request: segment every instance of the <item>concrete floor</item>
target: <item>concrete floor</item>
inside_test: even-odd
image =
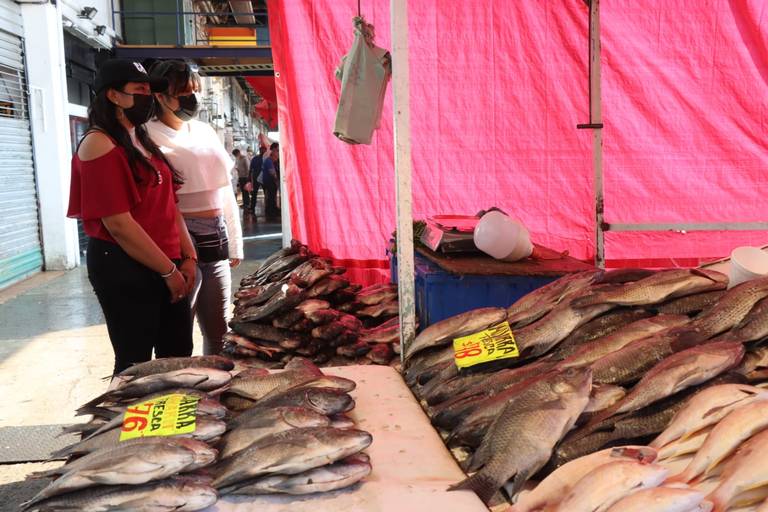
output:
[[[66,272],[44,272],[0,293],[0,427],[70,424],[78,420],[72,415],[77,407],[106,389],[107,383],[102,378],[110,374],[113,363],[113,355],[100,307],[88,281],[85,266]],[[232,273],[235,290],[241,278],[255,269],[263,258],[281,248],[280,225],[257,222],[249,215],[244,219],[245,261]],[[61,463],[0,464],[0,510],[18,510],[18,504],[32,497],[48,480],[24,482],[27,473],[61,465]],[[202,338],[196,325],[194,354],[201,354]],[[34,444],[35,438],[25,440]]]

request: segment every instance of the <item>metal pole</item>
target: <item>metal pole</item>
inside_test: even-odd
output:
[[[590,23],[589,28],[590,50],[589,72],[590,88],[590,124],[594,125],[593,132],[593,157],[595,204],[595,223],[596,247],[595,264],[602,269],[605,265],[604,230],[603,232],[604,214],[603,159],[603,145],[601,99],[601,68],[600,57],[601,53],[599,7],[599,0],[590,0]]]
[[[182,12],[184,12],[183,4],[181,4],[182,0],[177,0],[176,3],[177,10],[176,19],[176,42],[177,42],[176,46],[182,46],[181,21],[181,17],[183,16]]]
[[[410,135],[409,77],[407,0],[390,0],[392,52],[392,68],[394,131],[394,158],[397,212],[397,250],[401,353],[401,362],[406,348],[415,338],[415,293],[411,171],[412,171]]]

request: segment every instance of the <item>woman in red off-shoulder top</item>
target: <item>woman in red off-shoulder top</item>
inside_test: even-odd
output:
[[[152,81],[140,64],[129,61],[109,60],[100,68],[96,81],[96,95],[89,110],[90,127],[72,160],[72,175],[68,216],[81,219],[90,238],[87,253],[88,276],[103,310],[115,355],[114,373],[118,373],[132,364],[150,360],[154,351],[156,357],[189,356],[192,351],[192,323],[188,295],[194,283],[196,254],[184,222],[177,208],[175,192],[182,182],[143,127],[153,112],[153,92],[164,90],[166,82]]]

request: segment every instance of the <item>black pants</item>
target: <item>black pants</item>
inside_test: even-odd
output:
[[[151,360],[153,350],[156,357],[180,357],[192,355],[192,320],[189,299],[185,298],[177,303],[170,303],[170,293],[163,279],[155,272],[133,259],[117,244],[91,238],[88,245],[87,258],[88,276],[102,308],[115,355],[114,373],[118,373],[132,364]]]
[[[253,189],[250,194],[251,200],[250,208],[250,212],[255,215],[256,214],[256,210],[258,193],[259,189],[262,185],[255,180],[252,180],[253,185]]]
[[[245,189],[245,185],[249,182],[249,178],[245,177],[240,177],[238,180],[238,185],[240,189],[242,194],[243,204],[243,209],[246,210],[250,209],[251,199],[251,194]]]
[[[277,183],[271,181],[263,184],[265,195],[265,217],[273,218],[280,216],[280,210],[277,206]]]

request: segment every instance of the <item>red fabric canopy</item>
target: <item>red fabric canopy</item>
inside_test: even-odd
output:
[[[576,124],[588,121],[588,10],[583,1],[536,2],[419,0],[409,2],[409,44],[414,213],[416,217],[444,213],[467,214],[495,205],[515,215],[529,227],[534,241],[585,259],[594,256],[594,209],[591,133],[576,130]],[[766,167],[765,129],[768,122],[768,11],[763,0],[718,0],[678,3],[661,0],[616,0],[601,4],[606,221],[611,222],[701,222],[766,220],[763,211]],[[358,9],[355,0],[270,0],[269,7],[281,131],[294,236],[346,263],[371,268],[370,277],[386,266],[384,249],[395,223],[391,91],[387,96],[381,125],[371,146],[348,146],[331,134],[340,89],[333,70],[352,43],[352,18]],[[689,262],[727,254],[737,244],[764,242],[765,233],[665,233],[609,233],[606,237],[607,254],[613,264]],[[376,45],[389,48],[389,0],[363,1],[363,16],[377,27]]]

